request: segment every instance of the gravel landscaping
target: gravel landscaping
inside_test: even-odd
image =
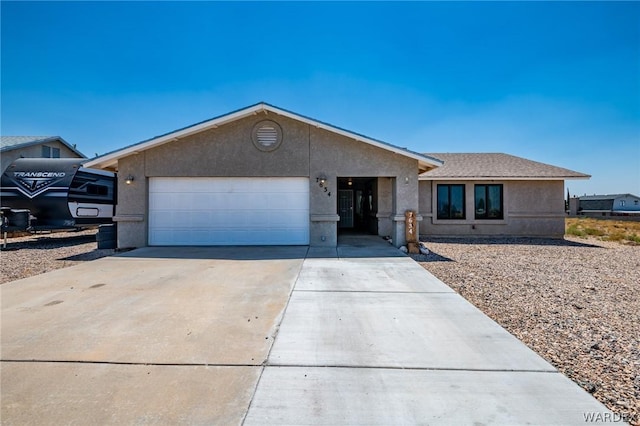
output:
[[[519,239],[442,239],[422,240],[431,253],[425,256],[413,256],[422,266],[443,281],[606,405],[610,409],[634,425],[640,425],[640,247],[602,241],[569,237],[565,240]]]
[[[109,249],[98,250],[95,236],[98,229],[79,231],[35,234],[21,237],[7,239],[7,250],[3,250],[1,254],[0,271],[0,284],[40,274],[45,272],[70,266],[83,262],[111,255],[116,251]]]

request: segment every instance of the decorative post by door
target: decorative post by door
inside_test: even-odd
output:
[[[407,248],[409,253],[416,254],[420,254],[418,240],[417,220],[415,212],[408,209],[405,213],[405,238],[407,242]]]

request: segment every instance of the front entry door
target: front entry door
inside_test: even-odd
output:
[[[339,228],[353,228],[354,224],[354,211],[353,190],[338,190],[338,213],[340,217]]]

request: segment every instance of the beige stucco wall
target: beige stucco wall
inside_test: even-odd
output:
[[[418,209],[418,161],[321,129],[310,127],[310,175],[311,179],[310,198],[311,225],[310,245],[335,245],[337,241],[337,227],[327,223],[337,221],[337,177],[378,177],[378,212],[378,235],[391,235],[395,245],[404,245],[404,211]],[[331,197],[316,184],[315,178],[321,175],[327,176]],[[324,232],[332,232],[326,236]]]
[[[118,198],[114,220],[117,224],[117,230],[118,248],[124,248],[143,247],[147,245],[148,237],[148,224],[147,220],[148,208],[148,180],[145,174],[146,152],[142,152],[119,160],[118,165]],[[130,175],[135,178],[128,186],[126,180]]]
[[[54,148],[60,148],[60,158],[80,158],[77,154],[62,143],[58,141],[47,143],[34,145],[19,149],[4,151],[1,154],[1,161],[2,173],[14,160],[21,158],[42,158],[42,146],[45,145]]]
[[[420,212],[424,218],[420,225],[420,234],[426,236],[488,236],[492,235],[505,236],[525,236],[554,237],[558,238],[564,236],[564,223],[566,215],[564,209],[564,184],[562,180],[552,181],[420,181]],[[479,183],[498,184],[503,184],[504,220],[475,220],[474,215],[474,185]],[[462,220],[438,220],[435,209],[437,202],[435,198],[436,184],[465,184],[466,206],[466,218]]]
[[[404,211],[418,209],[418,164],[416,160],[282,116],[261,113],[236,121],[120,159],[118,163],[118,202],[115,219],[118,223],[118,246],[122,248],[146,246],[148,239],[148,177],[234,177],[309,177],[310,246],[335,246],[337,242],[337,177],[378,177],[378,205],[379,235],[392,235],[397,246],[404,243]],[[252,142],[252,131],[256,123],[266,119],[274,121],[282,128],[283,140],[277,151],[265,152],[257,149]],[[327,192],[315,181],[321,174],[327,177]],[[136,178],[130,186],[123,182],[129,174]]]

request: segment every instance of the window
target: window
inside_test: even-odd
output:
[[[465,219],[465,185],[437,185],[437,219]]]
[[[44,145],[42,147],[42,158],[60,158],[60,148],[54,148]]]
[[[623,207],[624,207],[626,203],[625,200],[620,200],[620,206]]]
[[[107,196],[108,194],[108,187],[103,185],[89,184],[87,184],[86,188],[87,194],[92,195]]]
[[[504,219],[503,208],[503,185],[499,184],[495,184],[491,185],[475,185],[475,219]]]

